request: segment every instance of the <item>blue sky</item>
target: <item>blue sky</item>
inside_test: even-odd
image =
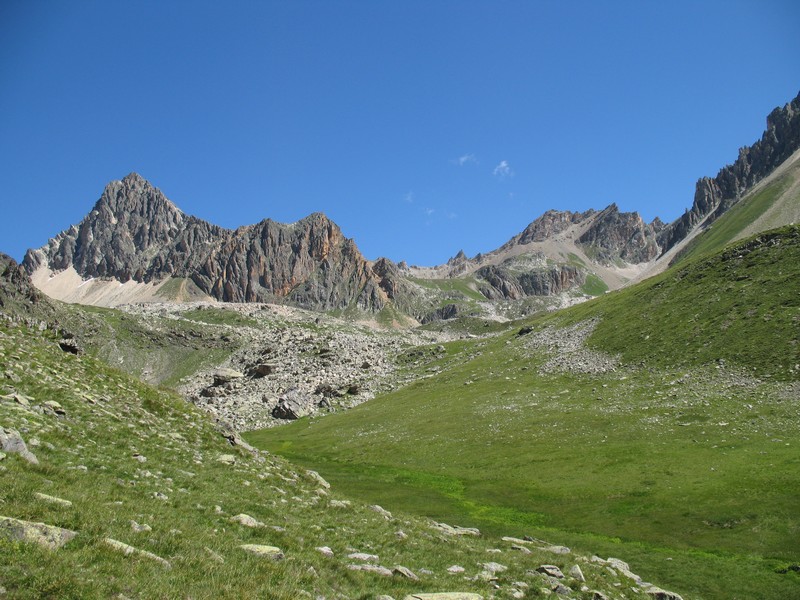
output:
[[[735,160],[738,148],[759,139],[768,113],[800,92],[800,4],[793,0],[674,2],[374,0],[349,1],[311,0],[248,2],[51,1],[5,0],[0,4],[0,250],[17,258],[88,214],[107,182],[138,171],[186,212],[230,228],[268,218],[289,223],[317,210],[327,213],[371,260],[381,256],[423,265],[441,263],[462,248],[469,256],[496,248],[547,209],[600,209],[613,202],[648,219],[674,220],[692,202],[695,180]]]

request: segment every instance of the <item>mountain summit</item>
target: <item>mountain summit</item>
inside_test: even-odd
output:
[[[230,230],[184,214],[156,188],[135,172],[121,180],[109,183],[92,211],[78,224],[59,234],[41,249],[28,251],[22,264],[29,274],[47,269],[49,278],[58,271],[76,272],[81,279],[102,278],[121,282],[162,283],[168,278],[181,278],[197,292],[218,300],[233,302],[271,302],[287,300],[304,307],[324,310],[345,308],[354,302],[366,310],[379,310],[387,300],[368,264],[352,240],[345,238],[338,226],[321,213],[315,213],[293,224],[281,224],[270,220]]]
[[[382,259],[369,263],[351,239],[345,238],[339,227],[320,212],[289,225],[267,220],[230,231],[184,213],[136,172],[108,184],[92,211],[78,224],[52,238],[45,247],[27,252],[22,265],[40,289],[61,300],[106,305],[153,300],[211,299],[229,302],[284,302],[315,310],[340,310],[354,308],[376,313],[388,307],[422,321],[460,313],[495,315],[495,308],[486,309],[485,301],[516,301],[533,296],[578,301],[657,272],[681,254],[689,243],[731,208],[742,203],[778,176],[785,178],[781,190],[795,189],[783,173],[800,159],[800,96],[769,114],[765,134],[754,145],[742,148],[736,161],[720,170],[715,178],[702,177],[697,183],[693,206],[672,223],[644,222],[637,212],[621,212],[615,203],[599,211],[547,211],[500,248],[468,259],[462,250],[441,266],[417,267]],[[752,218],[764,213],[777,199],[762,199]],[[740,217],[732,236],[740,235],[748,218]],[[793,213],[787,210],[778,225]]]

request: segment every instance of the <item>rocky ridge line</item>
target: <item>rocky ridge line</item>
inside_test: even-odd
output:
[[[254,225],[228,230],[183,213],[159,191],[135,172],[122,179],[109,184],[91,212],[78,224],[52,238],[44,248],[28,251],[23,262],[28,275],[42,267],[58,272],[73,266],[82,278],[106,278],[147,283],[171,277],[189,278],[201,291],[215,299],[230,302],[272,302],[289,301],[303,307],[321,310],[343,309],[355,304],[364,310],[379,311],[390,298],[380,285],[380,280],[351,239],[345,238],[338,226],[321,213],[315,213],[293,224],[281,224],[268,219]]]
[[[694,227],[707,218],[706,224],[710,224],[733,206],[754,186],[773,171],[800,147],[800,94],[782,108],[776,108],[767,116],[767,128],[760,139],[751,146],[742,147],[734,164],[724,166],[714,178],[704,177],[697,181],[693,204],[683,215],[665,227],[658,237],[662,252],[666,252],[687,236]]]

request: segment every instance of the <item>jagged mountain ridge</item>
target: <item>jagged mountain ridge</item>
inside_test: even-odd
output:
[[[345,238],[338,226],[321,213],[315,213],[293,224],[281,224],[268,219],[256,224],[229,230],[183,213],[156,188],[135,172],[121,180],[110,183],[93,209],[81,223],[59,234],[42,249],[28,251],[22,264],[30,275],[42,268],[57,271],[72,268],[83,278],[110,278],[123,283],[131,280],[148,283],[170,277],[187,278],[204,293],[217,300],[233,302],[267,302],[287,299],[299,305],[319,309],[345,308],[354,302],[366,310],[380,310],[388,298],[352,239]]]
[[[673,223],[645,222],[637,212],[624,213],[614,203],[599,211],[547,211],[497,250],[469,258],[461,252],[439,267],[410,267],[381,258],[372,263],[365,259],[352,239],[345,238],[337,225],[319,212],[287,225],[268,220],[231,231],[183,213],[156,188],[135,173],[109,184],[93,209],[82,222],[55,236],[45,247],[27,252],[23,265],[39,288],[60,299],[99,304],[153,299],[152,291],[172,279],[180,279],[188,297],[234,302],[285,302],[317,310],[356,308],[377,313],[390,303],[404,313],[421,319],[443,298],[426,296],[415,280],[467,278],[465,285],[486,300],[515,300],[531,296],[551,296],[582,289],[589,276],[598,278],[606,288],[616,289],[652,270],[652,266],[700,227],[707,227],[800,148],[800,96],[768,116],[766,133],[753,146],[741,148],[737,161],[723,168],[716,177],[699,179],[693,207]],[[138,296],[122,291],[111,301],[104,297],[73,294],[91,278],[122,283],[152,284],[151,293]],[[71,274],[67,292],[50,282],[61,273]]]
[[[704,177],[698,180],[692,206],[680,217],[665,227],[657,238],[664,254],[689,235],[694,227],[704,222],[708,226],[739,201],[746,193],[788,159],[800,146],[800,93],[783,107],[776,108],[767,116],[767,128],[760,139],[751,146],[745,146],[740,149],[738,157],[733,163],[722,168],[714,178]]]
[[[92,210],[81,222],[52,238],[44,248],[28,251],[22,265],[39,286],[59,298],[56,287],[45,287],[52,276],[68,270],[80,277],[70,284],[81,288],[90,279],[159,285],[170,278],[187,280],[205,297],[228,302],[288,302],[307,308],[320,310],[343,309],[353,306],[376,313],[392,301],[401,312],[420,318],[430,311],[418,301],[420,289],[408,279],[409,270],[383,258],[371,263],[363,257],[353,240],[344,237],[337,225],[318,212],[290,225],[267,220],[231,231],[184,213],[157,188],[134,172],[121,180],[110,182]],[[473,272],[479,283],[475,288],[486,300],[513,300],[531,296],[553,296],[584,284],[586,271],[563,263],[562,258],[542,254],[534,242],[551,238],[564,231],[564,222],[580,225],[581,244],[592,251],[593,260],[606,264],[627,259],[642,261],[654,257],[654,226],[644,224],[637,213],[620,213],[615,204],[603,210],[580,213],[549,211],[501,248],[470,261],[463,254],[449,261],[445,278]],[[505,260],[520,253],[534,252],[521,270],[519,264],[508,265]]]

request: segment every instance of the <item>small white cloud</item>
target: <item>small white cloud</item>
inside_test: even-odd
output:
[[[460,156],[456,159],[454,159],[450,162],[459,166],[463,166],[470,163],[475,164],[479,163],[475,155],[471,153]]]
[[[414,191],[410,191],[406,193],[404,197],[404,201],[407,203],[414,203],[415,197]]]
[[[425,208],[424,210],[425,214],[429,216],[435,213],[435,209],[431,208]]]
[[[506,178],[515,175],[509,164],[507,160],[503,160],[493,169],[493,175],[501,179],[505,179]]]
[[[448,212],[446,215],[447,218],[451,220],[456,219],[458,215],[454,212]]]

